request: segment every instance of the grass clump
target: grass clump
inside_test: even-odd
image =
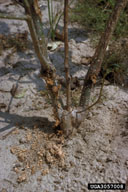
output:
[[[108,74],[106,78],[110,81],[110,82],[119,84],[120,85],[127,86],[128,80],[128,46],[128,39],[126,38],[120,38],[122,39],[117,39],[119,40],[115,42],[114,39],[111,43],[107,52],[103,63],[101,72],[102,76],[107,72]]]
[[[117,0],[78,0],[74,8],[72,9],[71,14],[71,22],[77,22],[82,25],[85,26],[86,30],[90,32],[100,33],[104,31],[105,25],[108,18],[111,13],[116,1]],[[125,9],[125,10],[121,15],[120,19],[118,23],[115,31],[114,34],[117,37],[124,35],[127,35],[128,27],[128,5]]]

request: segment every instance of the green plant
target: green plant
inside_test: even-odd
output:
[[[48,8],[48,13],[49,19],[50,29],[49,34],[52,40],[55,40],[55,33],[59,22],[63,14],[63,10],[57,8],[57,11],[54,10],[53,12],[53,0],[47,0]]]
[[[71,22],[77,22],[83,25],[87,31],[90,31],[94,33],[100,33],[104,31],[105,25],[112,10],[115,4],[116,0],[78,0],[75,7],[71,12],[70,16]],[[116,38],[123,35],[127,35],[128,27],[128,8],[126,7],[124,12],[122,13],[115,30],[114,34],[116,37]]]
[[[128,70],[127,66],[128,54],[127,44],[128,45],[127,41],[123,44],[122,42],[125,40],[119,40],[119,41],[111,43],[110,48],[105,57],[102,67],[101,74],[107,73],[106,79],[107,78],[110,82],[114,82],[120,84],[124,84],[124,79],[128,77]]]

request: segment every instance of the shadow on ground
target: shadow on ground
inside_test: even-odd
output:
[[[49,118],[44,117],[40,117],[34,116],[28,117],[15,114],[10,114],[7,112],[1,112],[0,110],[0,124],[3,123],[1,124],[6,124],[6,125],[0,128],[0,135],[3,132],[7,131],[8,129],[8,131],[14,127],[17,126],[20,128],[27,128],[31,129],[35,127],[33,126],[37,126],[39,129],[48,134],[55,133],[56,130],[53,128],[54,124],[54,122],[51,122],[47,119]]]

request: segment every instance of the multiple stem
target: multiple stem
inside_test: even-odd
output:
[[[64,67],[65,65],[66,87],[66,109],[64,106],[62,100],[59,96],[59,91],[62,85],[57,84],[56,77],[56,72],[55,68],[50,61],[48,57],[47,50],[47,43],[43,31],[43,26],[42,22],[41,13],[38,4],[38,0],[22,0],[22,5],[25,10],[26,16],[21,17],[11,16],[0,14],[0,18],[6,19],[10,19],[23,20],[27,21],[30,32],[35,50],[41,64],[41,74],[45,80],[47,88],[48,88],[50,97],[51,97],[54,115],[56,121],[55,126],[62,124],[62,126],[68,133],[68,129],[74,126],[72,122],[72,118],[75,117],[75,121],[78,121],[77,117],[81,115],[82,116],[84,111],[91,108],[93,106],[100,100],[102,93],[103,87],[103,83],[101,88],[100,95],[97,101],[89,107],[85,108],[88,104],[90,99],[91,88],[96,81],[96,79],[101,69],[101,67],[109,41],[115,28],[121,12],[126,5],[128,0],[117,0],[115,7],[107,23],[105,31],[102,35],[92,60],[91,65],[85,78],[80,100],[79,107],[80,110],[71,110],[71,90],[70,85],[71,77],[70,79],[69,60],[68,34],[68,6],[69,0],[64,0],[64,36],[65,54]],[[52,19],[53,17],[53,12],[51,17],[51,15],[48,16]],[[14,0],[19,3],[20,3],[20,0]],[[53,23],[53,20],[49,21]],[[73,113],[75,114],[73,117]],[[50,8],[53,9],[53,7]]]

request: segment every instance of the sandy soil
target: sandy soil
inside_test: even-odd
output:
[[[0,191],[3,192],[55,192],[87,192],[88,183],[127,183],[128,186],[128,90],[119,87],[115,85],[104,85],[102,101],[95,106],[87,115],[84,121],[74,135],[69,139],[65,139],[61,131],[53,128],[54,120],[52,116],[52,109],[50,103],[51,102],[45,89],[45,82],[39,77],[40,64],[34,52],[29,34],[25,33],[28,29],[26,23],[17,21],[0,20],[0,39],[2,43],[2,47],[0,50]],[[94,51],[84,30],[76,25],[69,25],[69,32],[70,58],[71,73],[75,76],[84,76],[89,66],[81,65],[82,59],[93,55]],[[59,75],[64,75],[64,69],[63,64],[64,60],[64,48],[62,42],[60,46],[56,51],[49,51],[49,55],[56,68]],[[0,3],[0,11],[18,15],[23,13],[23,9],[7,3]],[[46,1],[40,1],[41,9],[44,14],[44,19],[46,27],[47,15]],[[92,97],[92,101],[94,100],[99,91],[100,87],[98,86],[93,90]],[[74,90],[75,102],[77,102],[77,90]],[[20,48],[17,49],[17,42],[20,42]],[[4,35],[11,35],[8,38]],[[18,89],[14,92],[15,87]],[[22,46],[22,40],[24,43]]]

